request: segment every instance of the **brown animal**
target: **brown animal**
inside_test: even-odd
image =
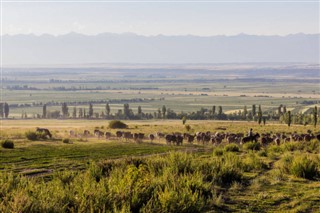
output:
[[[130,133],[132,132],[123,132],[123,133],[122,137],[127,141],[131,139],[133,139],[133,134]]]
[[[151,140],[151,144],[155,138],[156,137],[152,134],[149,134],[149,139]]]
[[[176,136],[173,134],[168,134],[166,135],[165,136],[166,142],[167,144],[176,143]]]
[[[110,139],[112,136],[113,135],[109,132],[105,132],[105,137],[106,139]]]
[[[121,139],[123,135],[123,132],[121,131],[117,131],[116,133],[116,137],[119,139]]]
[[[88,130],[84,130],[83,135],[84,133],[85,138],[86,137],[90,135],[90,131]]]
[[[96,135],[99,139],[104,136],[104,132],[103,132],[99,130],[95,129],[94,131],[94,135]]]
[[[243,138],[242,139],[240,144],[244,144],[245,143],[254,141],[257,142],[259,137],[260,137],[259,133],[256,133],[256,134],[252,136],[248,136]]]
[[[280,138],[278,137],[277,136],[274,140],[275,144],[279,146],[280,144]]]
[[[52,135],[49,130],[45,128],[41,128],[37,127],[36,129],[36,133],[37,132],[41,133],[44,137],[47,137],[52,138]]]

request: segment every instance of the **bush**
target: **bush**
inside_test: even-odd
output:
[[[39,139],[39,138],[37,133],[32,131],[29,131],[25,133],[27,139],[33,141],[35,141]]]
[[[312,159],[310,157],[304,156],[298,156],[300,157],[295,157],[292,162],[292,164],[290,168],[290,173],[295,176],[298,177],[300,177],[308,179],[313,179],[318,176],[319,172],[317,167],[317,163]]]
[[[126,124],[121,121],[117,120],[113,120],[109,122],[109,128],[114,129],[124,129],[128,127],[127,124]]]
[[[224,152],[222,148],[215,148],[213,151],[213,155],[216,156],[221,156],[225,153]]]
[[[62,139],[63,144],[64,143],[68,143],[66,144],[72,143],[70,139],[69,138],[66,138]]]
[[[286,143],[282,145],[283,149],[283,150],[292,152],[298,150],[303,150],[303,144],[301,143],[291,142],[287,142],[289,143]]]
[[[244,148],[248,150],[258,150],[256,151],[260,150],[261,146],[262,145],[258,142],[249,142],[244,144]]]
[[[268,155],[267,151],[265,150],[261,150],[258,152],[258,156],[263,157],[267,157]]]
[[[229,144],[225,146],[225,151],[230,152],[239,152],[240,150],[238,145],[234,144]]]
[[[7,140],[3,140],[1,143],[1,145],[3,148],[12,149],[14,148],[14,142],[12,140],[6,139]]]

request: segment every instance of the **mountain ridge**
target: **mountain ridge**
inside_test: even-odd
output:
[[[3,47],[3,65],[26,64],[39,64],[43,65],[48,64],[81,63],[257,63],[280,62],[319,63],[319,46],[320,34],[306,34],[300,33],[283,36],[275,35],[250,35],[246,34],[232,35],[201,36],[187,35],[179,35],[173,36],[167,35],[145,36],[132,33],[125,33],[121,34],[113,33],[103,33],[95,35],[88,35],[73,32],[62,35],[52,35],[48,34],[36,35],[32,34],[2,35]]]

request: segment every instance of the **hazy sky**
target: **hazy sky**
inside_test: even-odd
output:
[[[156,35],[160,34],[171,35],[184,35],[188,34],[205,36],[214,35],[233,35],[241,33],[261,35],[285,35],[293,33],[319,33],[319,1],[279,2],[275,1],[261,2],[256,1],[250,2],[246,1],[238,2],[234,1],[224,2],[148,2],[88,2],[59,2],[43,3],[35,2],[31,3],[23,2],[10,2],[10,0],[6,0],[2,2],[2,34],[40,34],[47,33],[56,35],[69,33],[70,31],[86,34],[97,34],[105,32],[122,33],[127,32],[131,32],[143,35]]]

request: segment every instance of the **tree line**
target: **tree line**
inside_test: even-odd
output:
[[[223,106],[213,106],[210,108],[201,108],[200,110],[192,112],[177,112],[169,108],[164,105],[152,113],[150,112],[143,112],[142,106],[138,106],[136,113],[130,107],[128,103],[124,104],[122,109],[118,109],[115,113],[111,113],[111,107],[109,103],[106,103],[104,109],[99,112],[95,110],[92,103],[89,103],[88,107],[81,107],[73,106],[71,107],[65,102],[61,104],[61,110],[55,110],[51,111],[47,109],[47,104],[44,104],[42,110],[42,115],[38,114],[34,115],[33,118],[39,118],[56,119],[60,118],[65,119],[109,119],[132,120],[164,119],[177,119],[200,120],[229,120],[250,121],[254,121],[265,125],[267,121],[279,121],[288,125],[295,124],[308,125],[312,124],[316,127],[318,120],[318,109],[316,105],[310,114],[297,113],[293,114],[283,105],[279,106],[276,111],[263,111],[261,105],[252,105],[250,111],[245,104],[242,110],[235,111],[227,114],[223,112]],[[22,113],[22,118],[28,118],[26,113]]]

